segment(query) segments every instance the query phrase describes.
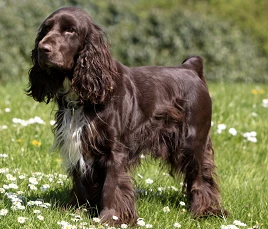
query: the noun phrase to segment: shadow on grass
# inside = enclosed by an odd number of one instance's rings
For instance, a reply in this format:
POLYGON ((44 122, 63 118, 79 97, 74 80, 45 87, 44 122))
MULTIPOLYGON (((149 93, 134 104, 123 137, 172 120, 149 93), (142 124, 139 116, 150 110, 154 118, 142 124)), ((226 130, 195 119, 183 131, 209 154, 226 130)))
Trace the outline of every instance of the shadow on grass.
POLYGON ((53 206, 51 207, 62 208, 67 205, 68 202, 70 198, 70 189, 66 187, 64 188, 60 187, 62 188, 50 190, 40 193, 30 193, 29 195, 25 196, 28 199, 33 200, 37 200, 39 199, 45 202, 47 202, 51 204, 53 206))
POLYGON ((68 187, 60 187, 59 189, 49 190, 45 192, 39 194, 33 193, 27 196, 24 196, 28 199, 33 200, 41 200, 44 202, 50 203, 51 204, 51 208, 59 211, 63 213, 69 211, 73 212, 78 213, 84 212, 90 218, 94 217, 98 217, 98 210, 96 206, 91 206, 91 207, 87 204, 81 206, 78 204, 75 206, 69 204, 71 197, 71 189, 68 187))
POLYGON ((137 198, 138 200, 141 199, 151 202, 159 203, 164 206, 168 206, 176 208, 181 208, 183 204, 184 209, 185 208, 188 208, 186 197, 184 196, 182 192, 173 190, 167 190, 159 192, 160 191, 153 190, 149 188, 138 189, 137 192, 137 198))
MULTIPOLYGON (((86 208, 89 210, 87 205, 79 206, 72 206, 68 205, 71 195, 71 191, 70 187, 65 186, 50 190, 40 193, 34 193, 34 192, 26 194, 25 197, 27 201, 32 200, 42 200, 43 202, 47 202, 51 204, 52 208, 57 208, 61 210, 69 210, 79 208, 86 208)), ((180 191, 170 190, 166 190, 160 192, 156 190, 153 191, 149 188, 142 188, 138 187, 136 190, 137 201, 141 200, 145 200, 149 203, 151 202, 158 203, 164 206, 168 206, 176 208, 182 208, 181 202, 187 203, 186 199, 180 191)), ((90 210, 90 214, 96 215, 96 208, 94 211, 90 210)), ((182 207, 187 208, 187 204, 182 207)))

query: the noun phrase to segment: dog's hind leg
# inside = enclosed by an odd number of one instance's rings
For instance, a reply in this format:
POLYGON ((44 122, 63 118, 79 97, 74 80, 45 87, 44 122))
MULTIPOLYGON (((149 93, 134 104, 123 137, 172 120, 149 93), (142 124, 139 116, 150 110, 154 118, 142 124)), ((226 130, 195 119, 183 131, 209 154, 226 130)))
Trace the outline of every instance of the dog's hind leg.
POLYGON ((209 135, 210 124, 209 120, 202 122, 203 121, 196 122, 190 121, 191 125, 188 126, 188 135, 185 141, 183 149, 183 156, 184 160, 183 162, 184 166, 183 171, 185 175, 185 179, 184 183, 186 187, 188 200, 190 205, 190 210, 194 216, 198 217, 208 215, 216 215, 220 216, 226 214, 226 211, 222 210, 220 203, 219 187, 218 186, 215 179, 216 177, 214 159, 214 153, 209 135))
POLYGON ((213 150, 211 146, 210 140, 209 140, 202 151, 197 153, 194 149, 190 150, 188 149, 190 153, 193 153, 193 161, 189 162, 186 168, 185 180, 187 195, 190 205, 190 209, 193 215, 197 217, 207 215, 221 215, 224 213, 220 206, 220 202, 219 188, 217 184, 215 179, 216 175, 215 170, 213 150), (203 154, 201 155, 195 155, 197 154, 203 154))

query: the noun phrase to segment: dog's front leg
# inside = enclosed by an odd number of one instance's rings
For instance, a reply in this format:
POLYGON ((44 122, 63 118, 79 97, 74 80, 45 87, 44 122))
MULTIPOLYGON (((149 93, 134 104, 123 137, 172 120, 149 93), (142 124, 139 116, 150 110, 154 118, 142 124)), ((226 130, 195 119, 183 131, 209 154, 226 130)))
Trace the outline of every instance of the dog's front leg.
POLYGON ((131 182, 131 178, 128 174, 128 170, 126 161, 127 157, 127 152, 123 152, 113 151, 109 156, 106 162, 106 175, 103 187, 101 198, 101 209, 100 216, 103 222, 109 223, 111 225, 116 225, 124 223, 131 224, 135 223, 137 218, 137 213, 135 207, 135 192, 133 186, 131 182))
POLYGON ((73 170, 71 174, 72 175, 73 183, 73 188, 71 194, 71 200, 68 205, 75 206, 80 206, 85 205, 90 209, 99 208, 100 199, 104 181, 105 175, 103 168, 102 168, 96 163, 94 163, 87 172, 83 174, 78 170, 73 170))

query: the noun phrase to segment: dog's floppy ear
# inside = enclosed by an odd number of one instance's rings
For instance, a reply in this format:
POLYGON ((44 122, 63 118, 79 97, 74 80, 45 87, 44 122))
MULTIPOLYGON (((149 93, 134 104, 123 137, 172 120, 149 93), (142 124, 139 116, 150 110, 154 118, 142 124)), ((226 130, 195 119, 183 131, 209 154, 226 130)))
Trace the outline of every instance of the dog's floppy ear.
POLYGON ((86 37, 82 51, 79 54, 74 71, 74 76, 72 80, 72 85, 74 89, 79 96, 81 101, 89 101, 96 104, 103 103, 109 99, 114 86, 114 80, 117 74, 115 63, 111 56, 108 46, 104 38, 104 34, 101 28, 95 24, 90 20, 90 23, 88 23, 89 28, 86 37))

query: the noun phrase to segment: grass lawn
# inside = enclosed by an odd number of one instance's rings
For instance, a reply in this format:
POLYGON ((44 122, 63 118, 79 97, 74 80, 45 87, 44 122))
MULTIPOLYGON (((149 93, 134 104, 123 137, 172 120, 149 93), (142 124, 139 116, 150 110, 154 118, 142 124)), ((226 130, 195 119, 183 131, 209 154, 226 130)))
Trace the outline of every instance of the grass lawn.
MULTIPOLYGON (((137 169, 135 176, 138 198, 137 204, 139 215, 142 219, 138 228, 189 228, 268 228, 268 132, 268 109, 262 99, 268 99, 268 85, 220 84, 209 84, 210 91, 213 101, 213 126, 211 132, 215 153, 215 157, 221 190, 223 203, 231 215, 225 219, 212 217, 200 220, 192 218, 187 209, 187 203, 185 198, 181 193, 181 183, 175 183, 168 173, 168 169, 160 165, 158 161, 147 160, 137 169), (223 226, 232 225, 228 227, 223 226)), ((64 211, 59 206, 67 201, 71 186, 70 182, 61 166, 61 160, 57 152, 49 152, 53 139, 50 122, 53 118, 53 111, 57 108, 52 105, 39 104, 24 95, 25 82, 0 86, 0 224, 0 228, 23 228, 27 229, 46 228, 108 228, 97 223, 97 219, 91 219, 83 208, 78 210, 72 209, 64 211)), ((126 229, 126 224, 121 226, 126 229)))

